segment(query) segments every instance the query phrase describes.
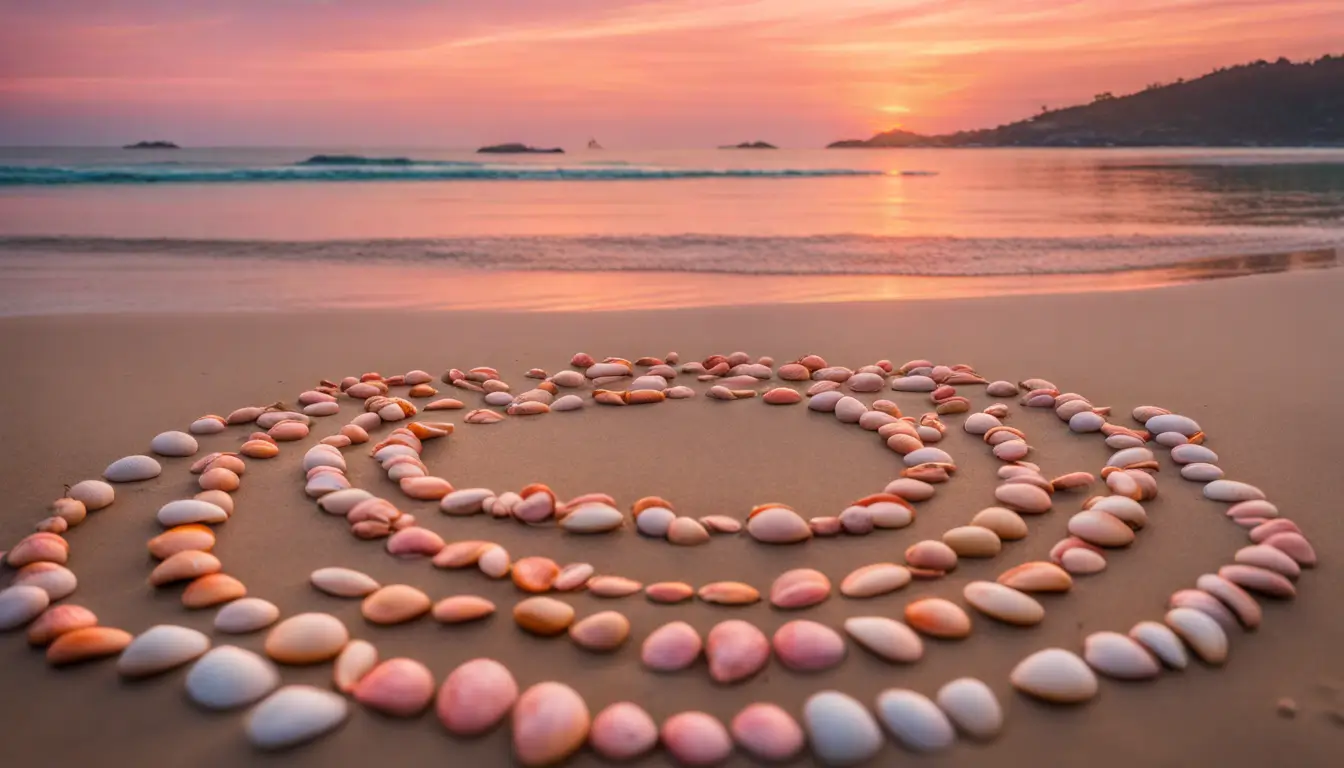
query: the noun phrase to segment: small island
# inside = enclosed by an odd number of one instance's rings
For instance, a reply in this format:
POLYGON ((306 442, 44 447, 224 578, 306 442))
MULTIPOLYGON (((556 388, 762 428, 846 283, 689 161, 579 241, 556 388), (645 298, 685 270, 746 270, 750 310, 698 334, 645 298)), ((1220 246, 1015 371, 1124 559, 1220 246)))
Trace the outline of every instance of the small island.
POLYGON ((564 154, 564 149, 559 147, 549 148, 538 148, 519 143, 503 143, 505 144, 492 145, 479 148, 476 153, 502 154, 564 154))
POLYGON ((771 150, 778 149, 776 146, 763 141, 757 141, 753 142, 744 142, 734 145, 728 145, 720 146, 719 149, 750 149, 754 150, 763 149, 767 149, 771 150))
POLYGON ((180 146, 170 141, 160 140, 154 140, 152 141, 141 141, 136 143, 123 146, 123 149, 133 150, 148 149, 180 149, 180 146))

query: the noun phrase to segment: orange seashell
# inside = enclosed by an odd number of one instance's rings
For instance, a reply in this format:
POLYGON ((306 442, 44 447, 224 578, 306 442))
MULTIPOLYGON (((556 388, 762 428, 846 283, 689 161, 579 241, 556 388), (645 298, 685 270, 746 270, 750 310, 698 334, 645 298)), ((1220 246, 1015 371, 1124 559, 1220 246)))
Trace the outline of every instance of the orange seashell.
POLYGON ((434 401, 424 406, 424 410, 428 411, 435 410, 452 410, 461 409, 465 407, 463 403, 459 400, 451 398, 446 398, 434 401))
POLYGON ((929 463, 905 469, 901 473, 901 477, 914 479, 933 484, 942 483, 950 479, 950 474, 944 465, 929 463))
POLYGON ((421 500, 439 500, 454 490, 453 486, 446 479, 435 477, 406 477, 399 481, 400 488, 404 494, 411 498, 421 500))
POLYGON ((411 586, 397 584, 382 587, 365 597, 361 605, 361 613, 366 620, 372 623, 386 625, 403 623, 418 618, 431 610, 431 599, 421 591, 411 586))
POLYGON ((703 602, 722 605, 746 605, 760 601, 760 592, 749 585, 739 582, 724 581, 707 584, 698 590, 697 595, 703 602))
POLYGON ((175 527, 149 540, 148 547, 151 556, 161 560, 183 551, 195 551, 208 552, 214 547, 215 535, 206 525, 190 524, 175 527))
POLYGON ((674 510, 673 504, 665 499, 655 496, 648 496, 637 500, 632 506, 632 514, 636 519, 643 510, 655 507, 664 508, 670 510, 674 510))
POLYGON ((513 564, 511 577, 515 585, 520 589, 527 592, 538 593, 549 591, 560 573, 560 567, 552 559, 541 557, 527 557, 519 560, 513 564))
POLYGON ((324 437, 320 443, 338 448, 343 448, 352 444, 351 440, 348 436, 341 434, 324 437))
POLYGON ((236 491, 240 484, 240 478, 230 470, 220 467, 212 467, 199 476, 198 484, 202 490, 218 490, 228 492, 236 491))
POLYGON ((478 409, 472 411, 467 414, 464 420, 468 423, 477 424, 487 424, 496 423, 503 420, 505 416, 495 411, 483 409, 478 409))
POLYGON ((272 458, 278 455, 279 451, 278 447, 274 444, 269 442, 258 440, 250 440, 242 445, 239 452, 250 458, 263 459, 267 459, 272 458))
POLYGON ((694 587, 682 582, 659 582, 645 587, 644 591, 647 598, 651 601, 657 603, 678 603, 690 599, 695 593, 694 587))
POLYGON ((968 636, 972 628, 971 620, 964 610, 954 603, 940 598, 925 598, 906 605, 904 612, 906 623, 918 631, 931 636, 946 639, 960 639, 968 636))
POLYGON ((784 387, 769 390, 761 397, 766 404, 783 405, 796 404, 802 401, 803 397, 800 393, 795 390, 784 387))
POLYGON ((543 636, 553 636, 563 633, 573 622, 575 612, 574 608, 566 603, 547 597, 534 597, 523 600, 514 606, 513 615, 515 622, 523 629, 531 633, 543 636))
POLYGON ((507 409, 508 415, 540 415, 550 412, 550 407, 548 404, 536 401, 524 401, 511 404, 507 409))
POLYGON ((617 405, 622 406, 627 404, 624 393, 598 389, 593 391, 593 400, 598 403, 606 405, 617 405))
POLYGON ((628 596, 642 590, 643 584, 635 580, 619 576, 599 575, 589 579, 586 585, 589 592, 597 597, 616 598, 628 596))
POLYGON ((188 550, 175 553, 167 558, 152 570, 148 583, 154 586, 162 586, 176 581, 193 580, 201 576, 217 573, 223 568, 219 559, 210 553, 196 550, 188 550))
POLYGON ((421 440, 425 440, 445 437, 450 435, 454 432, 455 427, 452 423, 442 422, 412 422, 407 428, 410 433, 421 440))
POLYGON ((132 637, 129 633, 119 629, 95 626, 72 630, 57 637, 47 648, 46 657, 48 663, 54 666, 61 666, 118 654, 130 644, 132 637))
POLYGON ((427 383, 415 384, 410 389, 408 395, 413 398, 422 398, 434 396, 439 392, 436 389, 427 383))
POLYGON ((437 621, 448 624, 460 623, 477 620, 491 615, 497 610, 494 603, 484 598, 472 595, 458 595, 445 598, 434 605, 431 611, 432 617, 437 621))
POLYGON ((412 526, 398 529, 388 540, 385 548, 390 555, 401 557, 433 557, 444 548, 445 544, 442 538, 436 533, 426 528, 412 526))
POLYGON ((68 561, 69 545, 62 537, 53 533, 38 532, 21 539, 4 557, 4 561, 13 568, 19 568, 37 562, 49 562, 63 565, 68 561))
POLYGON ((996 582, 1024 592, 1066 592, 1071 588, 1073 581, 1071 576, 1060 567, 1052 563, 1040 561, 1032 561, 1012 568, 999 575, 996 582))
POLYGON ((914 509, 911 503, 902 497, 888 493, 876 493, 861 498, 853 502, 850 506, 861 506, 866 507, 876 503, 885 502, 894 503, 902 506, 910 510, 914 509))
POLYGON ((184 606, 193 609, 211 607, 245 597, 247 593, 245 585, 234 577, 221 573, 215 573, 198 578, 190 583, 184 591, 181 599, 184 606))

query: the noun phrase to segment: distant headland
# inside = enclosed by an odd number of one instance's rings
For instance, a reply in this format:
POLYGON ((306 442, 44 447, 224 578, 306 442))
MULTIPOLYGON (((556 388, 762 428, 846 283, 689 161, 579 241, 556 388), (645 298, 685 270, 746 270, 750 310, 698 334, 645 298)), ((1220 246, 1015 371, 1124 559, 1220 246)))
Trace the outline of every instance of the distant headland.
POLYGON ((142 141, 132 144, 124 145, 123 149, 133 150, 146 149, 180 149, 180 146, 170 141, 160 140, 154 140, 152 141, 142 141))
POLYGON ((719 147, 719 149, 777 149, 778 147, 763 141, 756 141, 754 142, 744 142, 734 145, 724 145, 719 147))
POLYGON ((494 145, 485 146, 476 150, 477 153, 504 154, 564 154, 563 148, 556 147, 552 148, 538 148, 519 143, 505 143, 494 145))
POLYGON ((976 147, 1118 147, 1173 146, 1280 147, 1344 146, 1344 57, 1329 56, 1297 64, 1283 57, 1272 63, 1263 60, 1218 70, 1193 80, 1151 84, 1139 92, 1118 97, 1108 92, 1097 94, 1090 104, 1051 110, 1046 108, 1031 118, 993 128, 938 135, 924 135, 897 129, 865 139, 834 142, 828 148, 976 147))

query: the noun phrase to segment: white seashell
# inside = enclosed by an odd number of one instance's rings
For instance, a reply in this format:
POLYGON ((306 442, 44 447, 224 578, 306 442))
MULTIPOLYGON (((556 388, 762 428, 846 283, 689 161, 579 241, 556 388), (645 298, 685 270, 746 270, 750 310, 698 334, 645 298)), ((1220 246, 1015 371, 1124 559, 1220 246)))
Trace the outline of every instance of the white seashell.
POLYGON ((193 455, 198 451, 198 444, 196 439, 189 434, 178 431, 167 431, 157 435, 151 440, 150 447, 152 452, 163 456, 176 457, 184 457, 193 455))
POLYGON ((1031 450, 1029 445, 1025 441, 1017 439, 1003 441, 995 444, 992 451, 995 457, 1003 461, 1010 462, 1018 461, 1026 457, 1031 450))
POLYGON ((807 406, 809 410, 821 412, 834 412, 836 405, 842 398, 847 397, 842 393, 835 390, 822 392, 812 397, 808 402, 807 406))
MULTIPOLYGON (((62 600, 75 592, 79 582, 73 571, 59 564, 50 562, 36 562, 20 568, 15 579, 11 582, 11 586, 35 586, 46 592, 51 603, 62 600)), ((1276 550, 1272 550, 1283 557, 1287 558, 1276 550)))
POLYGON ((482 512, 484 501, 496 495, 492 490, 484 488, 457 489, 444 496, 440 502, 440 510, 446 514, 457 515, 468 515, 482 512))
POLYGON ((1162 670, 1156 658, 1144 646, 1127 636, 1113 632, 1096 632, 1084 639, 1084 660, 1096 671, 1113 678, 1131 680, 1155 678, 1162 670))
POLYGON ((341 567, 325 567, 313 571, 309 578, 311 584, 320 591, 333 596, 350 598, 367 596, 380 588, 380 583, 369 575, 353 569, 341 567))
POLYGON ((579 534, 604 533, 614 530, 622 525, 624 521, 624 516, 620 511, 606 504, 598 503, 582 504, 559 521, 559 526, 569 532, 579 534))
POLYGON ((963 424, 963 428, 967 433, 975 435, 983 435, 991 429, 998 426, 1002 426, 1002 422, 998 418, 986 413, 974 413, 967 417, 963 424))
POLYGON ((489 405, 496 406, 507 406, 513 402, 514 397, 511 393, 502 391, 498 392, 490 392, 484 395, 484 402, 489 405))
POLYGON ((1085 510, 1076 514, 1069 520, 1068 527, 1069 533, 1091 544, 1102 547, 1124 547, 1132 543, 1135 537, 1134 530, 1114 515, 1099 510, 1085 510))
POLYGON ((330 466, 345 471, 347 467, 344 457, 339 451, 331 447, 319 444, 308 451, 304 456, 302 465, 305 473, 319 466, 330 466))
POLYGON ((1104 556, 1094 551, 1081 547, 1073 547, 1060 554, 1060 564, 1068 573, 1078 575, 1088 575, 1098 573, 1105 570, 1107 563, 1104 556))
POLYGON ((1223 470, 1215 465, 1206 463, 1192 463, 1181 466, 1180 473, 1183 479, 1195 482, 1210 482, 1221 479, 1225 476, 1223 470))
POLYGON ((215 710, 231 709, 255 702, 279 685, 280 677, 275 665, 253 652, 229 645, 215 647, 199 659, 188 672, 185 685, 189 697, 200 706, 215 710))
POLYGON ((954 464, 955 462, 949 454, 941 449, 932 447, 924 447, 906 454, 903 458, 904 462, 907 467, 911 467, 926 463, 941 463, 954 464))
POLYGON ((594 379, 609 376, 614 376, 623 377, 632 375, 631 369, 620 363, 598 363, 586 368, 585 375, 590 379, 594 379))
POLYGON ((861 400, 848 396, 843 396, 836 401, 833 411, 837 419, 843 423, 858 423, 863 414, 869 409, 861 400))
POLYGON ((204 418, 194 421, 189 427, 189 432, 194 435, 198 435, 215 434, 224 431, 227 427, 226 423, 214 418, 204 418))
POLYGON ((998 583, 986 581, 972 581, 963 589, 963 595, 968 604, 990 617, 1004 622, 1020 626, 1030 626, 1038 623, 1045 617, 1045 610, 1040 603, 1025 593, 998 583))
POLYGON ((39 586, 29 585, 17 585, 0 590, 0 631, 9 631, 25 625, 37 618, 47 608, 51 601, 49 594, 39 586))
POLYGON ((280 689, 259 704, 248 714, 245 729, 251 744, 263 750, 279 749, 311 740, 339 726, 348 716, 349 706, 346 699, 338 694, 307 685, 291 685, 280 689))
POLYGON ((1129 497, 1114 495, 1099 498, 1091 505, 1090 510, 1105 512, 1119 519, 1130 527, 1137 530, 1147 525, 1147 515, 1145 510, 1139 502, 1129 497))
POLYGON ((1171 669, 1184 670, 1188 664, 1188 656, 1184 646, 1178 636, 1166 625, 1152 621, 1142 621, 1130 629, 1129 636, 1140 643, 1171 669))
POLYGON ((883 746, 883 736, 875 719, 860 702, 845 694, 835 691, 821 691, 808 698, 803 707, 803 719, 812 752, 824 763, 837 766, 856 765, 871 759, 883 746))
POLYGON ((650 507, 642 510, 635 520, 636 528, 644 535, 659 538, 665 537, 672 522, 676 516, 671 510, 661 507, 650 507))
POLYGON ((935 697, 937 704, 960 731, 977 740, 990 740, 999 733, 1003 724, 1003 712, 998 700, 990 688, 980 680, 967 677, 951 681, 940 688, 935 697))
POLYGON ((113 462, 105 469, 103 475, 108 481, 122 483, 143 481, 159 476, 162 470, 160 463, 152 457, 143 455, 133 455, 124 457, 113 462))
POLYGON ((920 375, 906 375, 908 376, 898 377, 892 380, 891 390, 906 392, 930 392, 937 388, 938 384, 931 377, 920 375))
POLYGON ((317 503, 319 507, 328 514, 344 516, 359 503, 368 499, 374 498, 373 494, 363 489, 352 488, 336 491, 322 496, 317 503))
POLYGON ((268 601, 253 597, 246 597, 228 603, 219 609, 214 620, 214 626, 217 631, 229 634, 243 634, 257 631, 274 623, 279 617, 279 608, 268 601))
POLYGON ((336 402, 317 402, 304 406, 302 413, 308 416, 323 417, 337 414, 340 410, 340 405, 336 402))
POLYGON ((336 472, 322 472, 309 479, 305 486, 305 494, 312 498, 319 498, 330 493, 350 489, 350 482, 344 475, 336 472))
POLYGON ((557 411, 562 412, 582 409, 585 405, 583 400, 579 395, 569 394, 560 397, 554 400, 550 406, 551 411, 557 411))
POLYGON ((923 642, 917 633, 908 626, 887 617, 871 616, 860 616, 846 619, 843 626, 846 632, 857 643, 872 653, 888 661, 903 663, 914 663, 923 657, 923 642))
POLYGON ((1071 431, 1078 433, 1090 433, 1099 431, 1106 422, 1105 418, 1089 410, 1085 410, 1075 414, 1068 420, 1068 426, 1071 431))
POLYGON ((1176 414, 1161 414, 1150 417, 1144 424, 1145 428, 1154 435, 1166 432, 1176 432, 1187 437, 1192 436, 1201 431, 1199 425, 1192 419, 1176 414))
POLYGON ((1154 454, 1148 448, 1140 447, 1135 448, 1129 448, 1120 450, 1113 454, 1107 462, 1105 466, 1122 467, 1137 463, 1155 460, 1154 454))
POLYGON ((1176 432, 1163 432, 1156 435, 1153 439, 1156 443, 1164 447, 1171 448, 1181 445, 1187 444, 1190 440, 1185 436, 1176 432))
POLYGON ((1098 682, 1094 673, 1081 658, 1065 649, 1049 648, 1029 655, 1013 669, 1010 678, 1013 685, 1024 692, 1044 700, 1057 703, 1082 703, 1094 697, 1098 689, 1098 682))
POLYGON ((916 433, 920 440, 926 443, 934 443, 939 442, 942 438, 942 432, 934 427, 922 425, 916 428, 916 433))
POLYGON ((1210 482, 1204 486, 1203 495, 1210 500, 1225 502, 1237 502, 1253 500, 1261 500, 1266 498, 1265 494, 1258 488, 1249 484, 1237 481, 1221 479, 1210 482))
POLYGON ((67 494, 69 498, 82 502, 89 512, 100 510, 112 504, 115 498, 115 492, 112 486, 100 480, 84 480, 71 487, 67 494))
POLYGON ((212 503, 194 499, 172 501, 162 506, 157 513, 158 522, 166 528, 193 523, 215 524, 225 522, 228 518, 228 513, 222 508, 212 503))
POLYGON ((918 752, 935 752, 950 747, 955 740, 955 731, 949 718, 932 700, 916 692, 903 689, 889 689, 879 694, 876 700, 876 711, 885 726, 907 747, 918 752))
POLYGON ((1144 441, 1131 435, 1125 434, 1116 434, 1106 437, 1105 444, 1111 448, 1117 450, 1140 447, 1144 446, 1144 441))
POLYGON ((125 677, 143 677, 160 673, 182 665, 204 654, 211 647, 210 639, 202 632, 182 626, 166 625, 156 625, 135 637, 122 652, 117 661, 117 672, 125 677))
POLYGON ((1193 608, 1178 607, 1168 611, 1163 621, 1204 661, 1217 666, 1227 660, 1228 642, 1226 634, 1218 622, 1206 614, 1193 608))
POLYGON ((1179 464, 1204 463, 1216 465, 1219 459, 1217 453, 1201 445, 1185 444, 1176 446, 1171 449, 1171 457, 1173 461, 1179 464))

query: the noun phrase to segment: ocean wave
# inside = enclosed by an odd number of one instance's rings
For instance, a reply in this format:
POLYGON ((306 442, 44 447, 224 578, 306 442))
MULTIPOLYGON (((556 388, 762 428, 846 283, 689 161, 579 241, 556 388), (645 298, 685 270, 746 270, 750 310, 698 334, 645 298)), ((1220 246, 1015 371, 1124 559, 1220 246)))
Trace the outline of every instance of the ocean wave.
POLYGON ((111 257, 125 255, 255 259, 353 264, 401 262, 476 270, 598 272, 675 272, 772 275, 994 276, 1113 273, 1136 270, 1178 268, 1217 258, 1248 265, 1289 253, 1311 253, 1313 266, 1334 266, 1344 245, 1344 230, 1313 227, 1260 227, 1182 235, 1135 235, 1088 237, 941 237, 834 235, 781 237, 704 235, 638 236, 522 236, 306 241, 90 238, 0 236, 0 254, 6 251, 86 254, 111 257))
POLYGON ((613 164, 601 165, 559 165, 491 164, 413 160, 408 158, 377 158, 318 155, 294 165, 270 167, 226 167, 142 165, 106 166, 64 166, 0 165, 0 186, 40 186, 90 184, 253 183, 284 182, 511 180, 540 181, 599 181, 728 178, 779 178, 880 176, 882 171, 847 169, 762 168, 758 169, 667 168, 613 164))

